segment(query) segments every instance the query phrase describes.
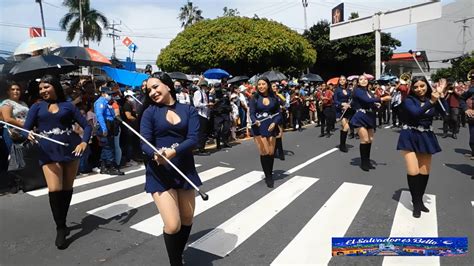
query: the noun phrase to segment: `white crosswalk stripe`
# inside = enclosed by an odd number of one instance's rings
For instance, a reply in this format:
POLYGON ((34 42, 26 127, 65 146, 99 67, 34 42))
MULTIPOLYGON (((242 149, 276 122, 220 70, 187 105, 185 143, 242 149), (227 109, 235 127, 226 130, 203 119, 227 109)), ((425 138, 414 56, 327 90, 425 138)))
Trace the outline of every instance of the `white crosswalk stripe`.
MULTIPOLYGON (((257 171, 253 171, 242 176, 227 183, 226 184, 208 192, 209 197, 209 201, 203 201, 199 202, 196 206, 195 212, 195 216, 196 216, 222 202, 228 199, 242 191, 248 188, 256 183, 261 180, 263 173, 257 171)), ((159 214, 152 217, 134 225, 130 228, 146 233, 157 236, 162 234, 162 230, 164 225, 161 217, 159 214)), ((196 197, 197 199, 201 197, 196 197)))
POLYGON ((350 183, 343 183, 322 207, 278 256, 271 265, 297 264, 322 264, 326 265, 331 259, 332 237, 343 237, 363 203, 371 188, 371 186, 350 183))
POLYGON ((264 225, 319 179, 300 176, 295 176, 280 186, 269 193, 259 200, 196 241, 188 246, 222 257, 224 257, 241 244, 260 228, 264 225))
MULTIPOLYGON (((108 219, 126 212, 153 202, 152 196, 144 192, 115 202, 114 202, 89 211, 86 213, 100 217, 104 219, 108 219)), ((203 182, 207 181, 231 171, 235 168, 223 167, 218 166, 198 174, 203 182)))

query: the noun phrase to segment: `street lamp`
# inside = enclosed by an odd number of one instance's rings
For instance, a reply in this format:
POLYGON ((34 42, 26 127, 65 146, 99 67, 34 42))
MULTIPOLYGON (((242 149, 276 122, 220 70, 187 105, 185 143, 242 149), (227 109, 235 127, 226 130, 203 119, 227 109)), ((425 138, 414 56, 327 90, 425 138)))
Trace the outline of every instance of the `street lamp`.
POLYGON ((40 0, 35 0, 36 3, 39 3, 41 15, 42 24, 43 32, 43 36, 46 37, 46 32, 44 18, 43 12, 42 1, 40 0))

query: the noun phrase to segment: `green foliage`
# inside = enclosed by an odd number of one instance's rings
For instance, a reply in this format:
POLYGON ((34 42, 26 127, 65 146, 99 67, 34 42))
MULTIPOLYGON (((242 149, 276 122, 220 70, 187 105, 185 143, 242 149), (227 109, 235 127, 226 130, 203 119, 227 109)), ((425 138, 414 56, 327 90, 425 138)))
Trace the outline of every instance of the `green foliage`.
MULTIPOLYGON (((107 18, 103 14, 96 10, 90 8, 90 0, 82 0, 82 11, 84 30, 84 38, 88 44, 90 40, 100 42, 102 38, 102 28, 106 28, 109 24, 107 18)), ((78 32, 80 35, 80 23, 79 0, 64 0, 63 5, 69 8, 69 12, 61 19, 59 24, 62 30, 67 30, 67 41, 72 42, 78 32)))
MULTIPOLYGON (((317 62, 310 68, 310 72, 317 73, 326 79, 344 74, 347 75, 366 73, 374 73, 375 49, 375 33, 370 33, 341 39, 332 41, 329 40, 330 24, 325 20, 320 20, 317 24, 312 26, 309 30, 305 31, 303 35, 311 44, 315 50, 320 51, 317 62)), ((381 52, 382 62, 390 59, 395 48, 401 46, 401 42, 391 37, 390 33, 381 33, 381 52)))
POLYGON ((472 69, 474 69, 474 51, 472 51, 470 55, 461 56, 461 57, 450 60, 452 65, 450 68, 446 68, 438 69, 435 73, 430 76, 432 80, 436 81, 442 78, 453 79, 459 81, 463 81, 467 80, 467 73, 472 69))
POLYGON ((176 36, 160 53, 157 60, 157 65, 165 71, 179 71, 187 73, 193 72, 198 73, 210 68, 218 67, 227 70, 233 75, 261 73, 273 68, 282 71, 288 70, 292 67, 301 70, 311 66, 316 61, 316 52, 305 38, 282 24, 264 19, 256 19, 240 17, 222 17, 217 19, 201 21, 187 28, 176 36))
POLYGON ((223 10, 223 16, 236 16, 240 14, 240 12, 236 9, 235 9, 224 7, 223 10))

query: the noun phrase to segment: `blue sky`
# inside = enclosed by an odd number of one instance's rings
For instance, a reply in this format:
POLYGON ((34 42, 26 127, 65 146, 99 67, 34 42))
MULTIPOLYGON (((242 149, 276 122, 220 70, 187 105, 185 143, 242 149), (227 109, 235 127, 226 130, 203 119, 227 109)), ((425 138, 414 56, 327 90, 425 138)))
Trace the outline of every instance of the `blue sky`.
MULTIPOLYGON (((148 63, 153 64, 159 51, 163 48, 182 30, 177 17, 180 7, 185 4, 187 0, 90 0, 92 7, 100 11, 108 17, 111 22, 122 23, 118 27, 121 31, 121 35, 130 37, 137 45, 138 49, 134 57, 140 67, 148 63)), ((251 17, 255 14, 280 22, 301 33, 304 29, 303 8, 300 0, 194 0, 193 4, 201 9, 205 18, 214 18, 222 15, 224 7, 237 8, 241 15, 251 17)), ((41 26, 41 20, 39 6, 34 0, 0 0, 0 50, 12 51, 23 41, 29 38, 27 26, 41 26)), ((352 12, 358 12, 361 17, 372 15, 379 11, 392 10, 416 4, 426 2, 428 0, 408 0, 372 1, 353 0, 345 2, 345 18, 352 12)), ((62 0, 43 0, 43 5, 47 35, 63 46, 78 45, 77 39, 71 43, 66 42, 66 33, 59 30, 59 20, 68 10, 62 6, 62 0)), ((331 0, 308 0, 309 5, 307 9, 308 28, 322 19, 330 19, 331 9, 342 1, 331 0)), ((402 46, 397 50, 404 51, 416 48, 416 25, 411 25, 390 30, 393 36, 402 42, 402 46)), ((108 57, 112 55, 112 40, 104 36, 100 43, 92 43, 90 47, 98 50, 108 57)), ((120 41, 116 42, 117 52, 117 57, 124 58, 129 55, 128 49, 120 41)), ((442 0, 443 5, 453 0, 442 0)))

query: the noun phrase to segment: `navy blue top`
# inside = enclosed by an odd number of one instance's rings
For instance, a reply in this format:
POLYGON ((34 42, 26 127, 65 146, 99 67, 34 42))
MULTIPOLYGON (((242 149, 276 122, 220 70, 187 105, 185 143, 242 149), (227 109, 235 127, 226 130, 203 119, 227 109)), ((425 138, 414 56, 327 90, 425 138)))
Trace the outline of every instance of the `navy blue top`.
MULTIPOLYGON (((442 114, 444 112, 438 103, 432 104, 431 105, 430 98, 426 97, 422 99, 412 95, 409 95, 403 102, 401 106, 402 110, 400 112, 400 119, 402 123, 407 125, 416 127, 421 126, 425 128, 429 128, 432 124, 433 118, 438 112, 442 114)), ((445 100, 441 100, 446 109, 448 108, 445 100)))
MULTIPOLYGON (((144 138, 158 149, 163 148, 171 148, 172 145, 179 145, 175 148, 176 156, 170 161, 197 185, 201 184, 195 168, 192 150, 198 145, 199 121, 199 115, 194 107, 187 104, 174 103, 176 104, 171 106, 159 105, 150 105, 144 112, 141 119, 140 128, 140 133, 144 138), (174 111, 179 117, 181 121, 175 125, 172 124, 165 118, 168 110, 174 111)), ((149 160, 146 169, 146 180, 145 190, 150 193, 158 191, 164 191, 177 185, 181 188, 190 189, 189 185, 183 181, 181 176, 168 164, 158 166, 154 160, 149 160), (172 185, 167 182, 172 180, 172 185)), ((148 156, 152 158, 155 152, 151 147, 142 142, 141 146, 144 153, 148 156)))
POLYGON ((377 98, 370 92, 365 88, 364 88, 359 87, 354 90, 353 99, 351 103, 351 107, 355 110, 360 109, 375 109, 375 103, 380 102, 380 98, 377 98))
POLYGON ((348 103, 352 95, 351 96, 352 92, 351 91, 347 89, 344 89, 340 86, 336 88, 334 95, 334 102, 337 109, 341 109, 342 107, 341 103, 348 103), (344 95, 344 90, 346 91, 347 95, 345 93, 344 95))
POLYGON ((258 120, 260 121, 271 115, 278 114, 269 119, 268 119, 260 123, 260 125, 258 128, 256 125, 252 126, 253 134, 256 136, 261 135, 266 137, 270 136, 274 136, 278 134, 278 129, 277 125, 281 124, 281 114, 280 116, 281 108, 277 96, 269 97, 259 96, 255 96, 250 100, 249 105, 250 113, 250 117, 252 124, 258 120), (268 132, 268 128, 271 123, 275 123, 275 128, 272 132, 268 132), (265 105, 262 100, 266 98, 269 100, 269 104, 265 105))
MULTIPOLYGON (((76 146, 82 142, 88 143, 91 136, 92 129, 80 112, 71 102, 58 102, 57 104, 59 109, 55 114, 48 111, 50 103, 46 101, 42 101, 33 104, 29 110, 27 117, 24 124, 24 129, 30 130, 37 126, 37 133, 70 145, 66 147, 38 137, 40 149, 40 165, 52 162, 66 162, 78 159, 72 153, 76 146), (82 139, 72 130, 72 126, 76 121, 83 128, 84 132, 82 139)), ((29 134, 24 132, 22 133, 25 137, 29 134)))
POLYGON ((460 107, 465 111, 466 111, 468 106, 467 107, 466 100, 471 97, 472 97, 474 101, 474 86, 471 86, 469 89, 460 96, 460 107))

